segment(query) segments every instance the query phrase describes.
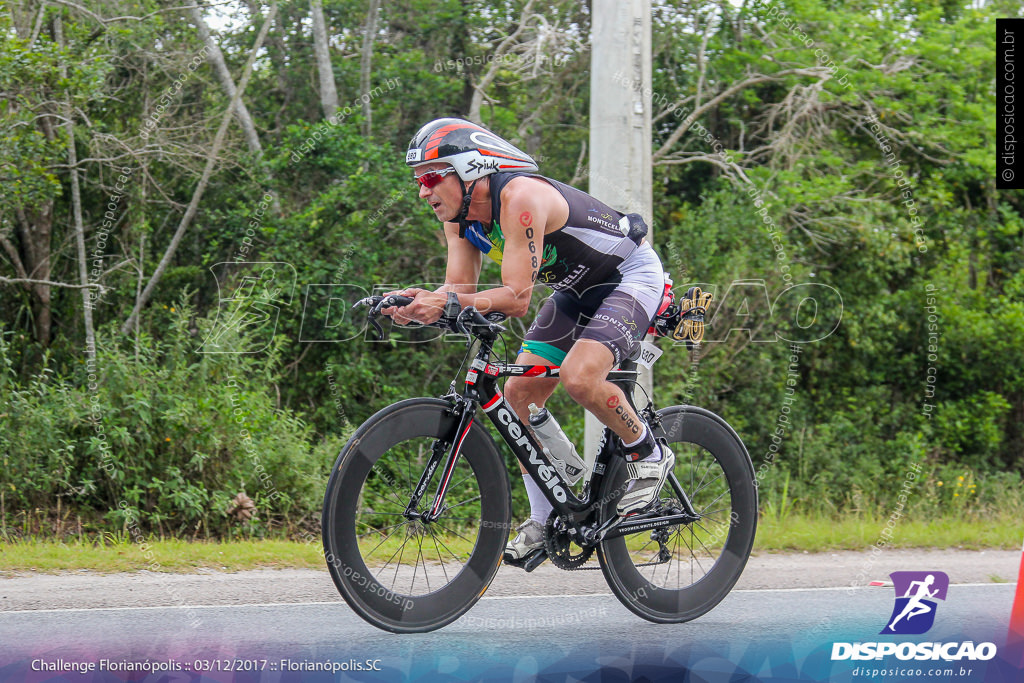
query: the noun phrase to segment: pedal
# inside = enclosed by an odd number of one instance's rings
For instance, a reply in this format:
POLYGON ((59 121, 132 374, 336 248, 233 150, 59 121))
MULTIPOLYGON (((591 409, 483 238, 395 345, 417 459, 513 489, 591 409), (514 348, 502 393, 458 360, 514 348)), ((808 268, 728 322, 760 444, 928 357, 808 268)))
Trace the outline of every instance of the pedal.
POLYGON ((548 557, 546 550, 542 548, 531 552, 525 559, 523 566, 523 568, 527 573, 531 572, 544 562, 548 557))
POLYGON ((532 551, 523 558, 518 559, 513 559, 507 553, 503 555, 503 562, 510 566, 523 569, 527 572, 531 572, 546 560, 548 556, 544 548, 539 548, 532 551))

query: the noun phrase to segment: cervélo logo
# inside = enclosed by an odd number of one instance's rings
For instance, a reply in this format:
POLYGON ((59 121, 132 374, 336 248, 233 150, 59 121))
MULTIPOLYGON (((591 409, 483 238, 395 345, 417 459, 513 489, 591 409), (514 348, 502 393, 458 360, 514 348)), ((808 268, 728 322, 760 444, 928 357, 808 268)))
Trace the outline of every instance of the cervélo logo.
POLYGON ((879 634, 917 635, 926 633, 933 626, 937 609, 937 600, 945 601, 949 585, 949 576, 942 571, 898 571, 890 574, 896 596, 893 611, 885 627, 879 634))

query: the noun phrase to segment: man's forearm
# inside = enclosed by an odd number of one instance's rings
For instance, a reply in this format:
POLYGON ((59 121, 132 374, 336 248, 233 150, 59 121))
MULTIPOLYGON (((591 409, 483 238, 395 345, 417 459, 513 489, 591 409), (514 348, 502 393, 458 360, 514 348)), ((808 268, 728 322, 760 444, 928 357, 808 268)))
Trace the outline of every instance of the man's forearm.
POLYGON ((457 291, 461 307, 473 306, 482 313, 498 311, 513 317, 520 317, 527 314, 529 306, 532 287, 518 293, 510 287, 504 286, 476 292, 467 292, 453 288, 445 291, 457 291))
POLYGON ((446 293, 450 291, 453 291, 459 294, 474 294, 478 288, 473 284, 460 284, 446 283, 434 291, 441 293, 446 293))

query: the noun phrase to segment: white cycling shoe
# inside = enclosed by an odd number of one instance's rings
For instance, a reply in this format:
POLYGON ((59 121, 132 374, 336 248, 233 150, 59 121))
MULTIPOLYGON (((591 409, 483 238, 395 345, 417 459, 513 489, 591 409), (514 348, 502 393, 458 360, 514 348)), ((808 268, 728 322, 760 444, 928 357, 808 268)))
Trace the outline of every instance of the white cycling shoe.
POLYGON ((671 472, 674 464, 674 454, 663 441, 659 441, 657 446, 661 449, 662 457, 657 461, 642 461, 625 463, 631 484, 618 503, 616 511, 621 517, 638 512, 652 504, 657 499, 669 472, 671 472))
POLYGON ((523 560, 534 551, 544 547, 545 530, 542 524, 530 518, 517 527, 518 534, 507 544, 504 555, 506 560, 513 562, 519 562, 523 560))

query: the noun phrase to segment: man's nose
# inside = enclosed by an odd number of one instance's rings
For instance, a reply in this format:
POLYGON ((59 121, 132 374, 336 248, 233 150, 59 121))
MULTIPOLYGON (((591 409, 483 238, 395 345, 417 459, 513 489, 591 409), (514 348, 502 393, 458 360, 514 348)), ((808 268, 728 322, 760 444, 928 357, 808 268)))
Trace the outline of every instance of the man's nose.
POLYGON ((419 189, 418 194, 419 198, 426 198, 431 194, 431 190, 424 185, 419 183, 419 189))

